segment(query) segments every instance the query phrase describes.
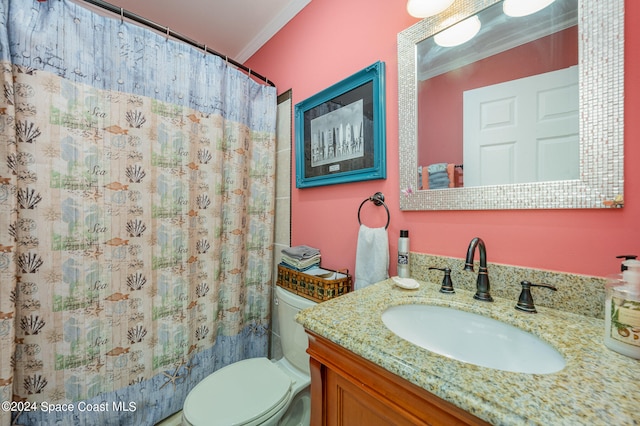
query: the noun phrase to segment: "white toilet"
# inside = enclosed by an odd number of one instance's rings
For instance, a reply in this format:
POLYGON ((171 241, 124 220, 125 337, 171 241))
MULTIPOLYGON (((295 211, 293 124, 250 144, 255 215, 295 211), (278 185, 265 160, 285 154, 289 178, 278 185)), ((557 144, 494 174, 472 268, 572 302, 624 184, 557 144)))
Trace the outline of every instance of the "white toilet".
POLYGON ((310 383, 309 358, 306 351, 309 342, 302 326, 294 321, 298 311, 317 304, 276 286, 276 292, 282 349, 284 357, 276 362, 263 358, 246 359, 227 366, 209 375, 191 390, 186 399, 183 407, 182 424, 197 426, 273 425, 292 426, 308 426, 310 421, 310 398, 309 387, 310 383))

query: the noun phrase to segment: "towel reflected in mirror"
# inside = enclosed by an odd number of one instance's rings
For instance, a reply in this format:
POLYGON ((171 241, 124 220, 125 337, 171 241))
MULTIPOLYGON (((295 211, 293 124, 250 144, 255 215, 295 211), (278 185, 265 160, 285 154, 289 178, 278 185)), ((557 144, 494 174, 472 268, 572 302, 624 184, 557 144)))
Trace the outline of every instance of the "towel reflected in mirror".
POLYGON ((425 167, 421 166, 419 168, 419 189, 441 189, 459 187, 463 187, 462 176, 462 165, 457 165, 453 163, 434 163, 425 167))

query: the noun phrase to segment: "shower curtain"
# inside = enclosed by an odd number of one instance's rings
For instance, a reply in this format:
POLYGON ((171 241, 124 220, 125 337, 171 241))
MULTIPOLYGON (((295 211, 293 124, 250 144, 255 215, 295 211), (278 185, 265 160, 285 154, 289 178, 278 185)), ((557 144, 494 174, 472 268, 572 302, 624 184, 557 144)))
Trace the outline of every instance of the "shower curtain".
POLYGON ((2 0, 0 8, 0 75, 3 91, 0 95, 0 398, 0 424, 152 425, 181 408, 188 391, 211 372, 240 359, 267 355, 274 213, 276 88, 261 85, 220 58, 115 17, 104 16, 67 0, 2 0))

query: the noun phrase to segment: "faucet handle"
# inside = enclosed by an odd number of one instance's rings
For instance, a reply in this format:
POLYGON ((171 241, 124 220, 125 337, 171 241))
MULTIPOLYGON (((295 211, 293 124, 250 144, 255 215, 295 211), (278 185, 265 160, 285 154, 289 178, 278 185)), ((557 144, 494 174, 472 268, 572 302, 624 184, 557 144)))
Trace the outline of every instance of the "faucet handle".
POLYGON ((525 312, 530 313, 537 313, 537 310, 535 308, 532 295, 530 289, 532 287, 543 287, 548 288, 554 291, 558 291, 556 287, 552 285, 544 283, 536 284, 532 283, 528 281, 521 281, 522 290, 517 303, 515 309, 525 312))
POLYGON ((455 293, 452 282, 450 274, 451 274, 451 269, 447 267, 443 268, 429 267, 428 270, 438 270, 444 272, 444 275, 440 290, 441 293, 455 293))

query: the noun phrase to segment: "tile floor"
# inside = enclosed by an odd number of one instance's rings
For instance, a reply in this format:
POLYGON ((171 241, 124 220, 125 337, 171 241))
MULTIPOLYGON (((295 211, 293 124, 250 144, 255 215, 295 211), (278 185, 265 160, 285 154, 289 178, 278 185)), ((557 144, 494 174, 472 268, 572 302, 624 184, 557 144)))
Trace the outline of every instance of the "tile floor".
POLYGON ((164 420, 163 420, 156 425, 157 426, 180 426, 181 424, 181 420, 182 412, 180 411, 173 415, 164 420))

